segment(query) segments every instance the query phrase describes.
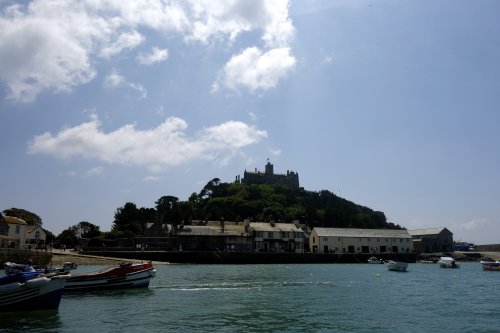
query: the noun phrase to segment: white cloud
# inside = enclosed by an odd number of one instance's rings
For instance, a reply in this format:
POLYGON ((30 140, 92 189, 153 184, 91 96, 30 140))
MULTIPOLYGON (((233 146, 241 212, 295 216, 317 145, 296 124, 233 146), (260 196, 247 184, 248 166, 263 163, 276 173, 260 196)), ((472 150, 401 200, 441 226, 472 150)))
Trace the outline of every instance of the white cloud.
POLYGON ((257 90, 266 90, 275 87, 281 79, 285 78, 291 70, 295 68, 296 61, 289 48, 277 48, 264 53, 259 48, 253 47, 245 50, 240 54, 233 57, 225 66, 220 76, 213 86, 213 91, 218 91, 221 87, 236 91, 242 86, 253 92, 257 90))
POLYGON ((94 177, 103 175, 104 171, 104 168, 101 166, 99 166, 88 170, 85 174, 86 177, 94 177))
POLYGON ((460 230, 469 231, 480 229, 489 224, 490 223, 486 220, 482 219, 473 219, 473 220, 460 224, 459 227, 460 230))
POLYGON ((157 63, 164 61, 168 59, 169 54, 167 49, 162 49, 155 47, 154 46, 149 54, 140 54, 137 59, 138 59, 139 63, 146 65, 149 65, 157 63))
POLYGON ((108 88, 109 89, 115 89, 121 87, 128 87, 138 92, 141 98, 143 98, 143 99, 147 97, 147 91, 142 85, 130 82, 129 82, 119 73, 115 70, 114 70, 105 78, 104 82, 104 86, 108 88))
POLYGON ((105 79, 104 84, 107 88, 111 88, 110 89, 119 87, 125 84, 126 82, 125 78, 120 74, 116 71, 114 69, 105 79))
POLYGON ((236 39, 241 33, 256 30, 262 30, 262 38, 268 47, 282 47, 287 45, 293 36, 295 31, 291 21, 288 15, 289 1, 283 0, 267 1, 269 0, 240 1, 233 0, 225 1, 201 0, 191 0, 192 11, 191 22, 191 31, 187 38, 188 41, 194 40, 209 43, 210 39, 219 40, 226 36, 232 41, 236 39))
POLYGON ((153 171, 158 171, 199 159, 211 160, 215 162, 224 161, 233 154, 244 147, 258 142, 268 134, 242 122, 231 121, 212 127, 203 129, 195 136, 189 138, 185 133, 188 125, 183 119, 171 117, 157 127, 149 130, 142 131, 136 129, 134 125, 129 124, 122 127, 113 132, 105 133, 100 130, 101 123, 95 114, 89 121, 75 127, 62 129, 59 133, 53 135, 47 132, 34 138, 29 144, 28 149, 29 153, 53 155, 59 158, 68 159, 76 157, 83 157, 113 164, 129 165, 145 167, 153 171))
POLYGON ((105 58, 109 58, 117 54, 126 49, 132 49, 136 47, 144 41, 144 37, 140 35, 136 30, 131 32, 125 32, 118 36, 117 40, 108 44, 103 48, 101 50, 100 55, 105 58))
MULTIPOLYGON (((294 34, 294 28, 289 16, 289 0, 268 1, 264 0, 201 0, 179 1, 152 0, 138 1, 112 0, 74 0, 60 1, 34 0, 24 5, 0 5, 0 81, 5 84, 8 99, 23 102, 33 102, 42 91, 69 91, 96 78, 97 70, 94 64, 98 56, 111 60, 114 56, 131 50, 147 42, 146 36, 140 33, 141 29, 159 33, 167 38, 173 35, 184 37, 187 43, 198 42, 206 44, 222 41, 234 42, 243 32, 260 31, 264 58, 271 56, 277 60, 276 53, 286 53, 286 65, 275 64, 276 70, 260 71, 259 76, 269 75, 269 78, 259 78, 254 84, 247 81, 239 82, 244 88, 254 89, 256 83, 261 90, 276 84, 276 72, 281 72, 281 77, 293 67, 289 62, 296 62, 289 50, 289 44, 294 34)), ((139 61, 145 65, 167 60, 168 51, 154 48, 151 53, 139 56, 139 61)), ((226 75, 235 62, 242 59, 240 55, 231 58, 224 71, 226 75)), ((239 83, 233 80, 233 86, 239 83)))
POLYGON ((283 152, 279 149, 271 149, 270 152, 271 156, 275 157, 281 155, 282 153, 283 152))
POLYGON ((3 15, 0 16, 0 65, 0 80, 7 84, 7 99, 32 102, 41 91, 48 89, 59 91, 67 91, 76 86, 87 83, 95 77, 96 72, 89 61, 88 52, 83 41, 79 41, 78 35, 73 35, 71 29, 67 29, 62 23, 43 16, 37 16, 30 14, 25 15, 20 13, 21 7, 17 5, 5 9, 3 15))
POLYGON ((333 57, 331 56, 325 56, 322 62, 324 64, 328 64, 332 63, 333 59, 333 57))

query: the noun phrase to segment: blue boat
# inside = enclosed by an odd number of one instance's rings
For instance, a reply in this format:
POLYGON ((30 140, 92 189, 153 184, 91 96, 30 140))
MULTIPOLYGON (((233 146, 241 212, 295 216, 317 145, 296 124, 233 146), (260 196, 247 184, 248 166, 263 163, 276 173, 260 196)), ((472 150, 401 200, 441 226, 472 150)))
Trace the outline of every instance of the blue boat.
POLYGON ((30 266, 7 263, 5 268, 6 274, 0 277, 0 312, 58 309, 66 282, 67 276, 54 274, 44 274, 44 271, 34 269, 30 266))

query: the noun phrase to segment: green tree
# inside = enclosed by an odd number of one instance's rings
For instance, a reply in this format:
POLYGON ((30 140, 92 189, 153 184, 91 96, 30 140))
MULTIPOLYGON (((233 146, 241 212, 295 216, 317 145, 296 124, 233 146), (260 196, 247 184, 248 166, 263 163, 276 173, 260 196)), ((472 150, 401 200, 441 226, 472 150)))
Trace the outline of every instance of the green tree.
POLYGON ((131 232, 136 235, 142 234, 143 230, 143 225, 140 219, 140 212, 135 203, 127 202, 124 206, 117 209, 114 216, 114 220, 112 228, 114 230, 123 232, 127 231, 131 232))
POLYGON ((11 216, 19 218, 23 220, 29 225, 42 227, 42 219, 36 214, 26 210, 17 208, 11 208, 4 211, 4 215, 11 216))
POLYGON ((90 238, 99 237, 101 234, 100 227, 89 222, 85 221, 81 221, 76 225, 72 227, 71 227, 77 236, 81 237, 82 238, 90 238))
POLYGON ((77 244, 79 243, 79 239, 77 234, 75 232, 74 228, 70 227, 69 228, 63 231, 56 238, 58 244, 59 242, 59 245, 64 245, 68 248, 72 248, 77 244))
POLYGON ((173 228, 174 233, 181 221, 181 218, 178 206, 179 199, 174 196, 163 196, 155 202, 156 206, 156 210, 158 215, 158 219, 159 223, 164 224, 171 224, 173 228))

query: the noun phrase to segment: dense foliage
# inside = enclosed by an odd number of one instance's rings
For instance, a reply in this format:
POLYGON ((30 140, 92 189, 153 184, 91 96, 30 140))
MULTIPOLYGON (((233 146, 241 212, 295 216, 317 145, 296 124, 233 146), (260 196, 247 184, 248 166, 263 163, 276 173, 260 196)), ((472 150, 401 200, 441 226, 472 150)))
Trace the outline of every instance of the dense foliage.
MULTIPOLYGON (((90 239, 92 243, 103 244, 112 239, 143 235, 148 224, 155 223, 177 225, 183 224, 188 225, 194 220, 212 220, 241 221, 245 219, 256 221, 267 221, 271 220, 287 222, 298 220, 312 227, 376 228, 385 229, 403 229, 398 225, 387 222, 384 213, 354 203, 325 190, 317 192, 296 189, 283 185, 223 183, 217 177, 206 184, 199 193, 192 193, 187 201, 181 201, 175 196, 163 196, 156 201, 154 208, 139 208, 131 201, 116 210, 111 231, 103 233, 98 226, 86 221, 82 221, 62 232, 56 237, 49 232, 47 242, 52 242, 69 247, 79 244, 82 238, 90 239)), ((33 225, 42 225, 42 220, 38 215, 22 209, 12 208, 4 211, 5 215, 16 216, 33 225)))
POLYGON ((16 217, 21 219, 25 221, 28 225, 33 226, 37 226, 42 227, 42 219, 36 214, 26 210, 17 208, 12 208, 4 210, 4 215, 9 216, 16 217))
POLYGON ((287 222, 299 220, 311 227, 379 228, 392 229, 402 229, 399 225, 387 222, 384 213, 354 203, 339 197, 328 191, 324 190, 319 192, 307 191, 303 189, 296 189, 283 185, 253 185, 234 183, 222 183, 218 178, 214 178, 198 193, 193 193, 187 201, 181 201, 175 196, 164 196, 155 202, 156 208, 137 208, 135 204, 129 202, 116 210, 113 231, 127 232, 137 235, 144 233, 146 224, 156 222, 174 224, 190 224, 192 220, 212 220, 241 221, 248 218, 257 221, 264 221, 273 220, 287 222))

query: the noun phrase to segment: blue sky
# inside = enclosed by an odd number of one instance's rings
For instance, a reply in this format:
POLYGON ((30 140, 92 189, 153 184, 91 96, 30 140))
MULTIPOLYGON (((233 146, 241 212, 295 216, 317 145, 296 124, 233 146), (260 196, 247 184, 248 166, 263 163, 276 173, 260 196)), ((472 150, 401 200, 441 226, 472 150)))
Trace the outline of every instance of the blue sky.
POLYGON ((455 239, 483 244, 500 242, 500 129, 500 38, 499 1, 388 1, 263 1, 122 1, 15 1, 0 0, 0 151, 2 155, 0 209, 22 208, 39 214, 45 228, 56 234, 81 221, 89 221, 108 231, 111 227, 116 209, 129 202, 148 208, 163 195, 173 195, 185 200, 215 176, 228 183, 245 170, 263 169, 268 157, 279 174, 291 170, 299 173, 301 186, 310 191, 327 190, 362 205, 384 212, 389 221, 411 229, 445 226, 453 232, 455 239))

